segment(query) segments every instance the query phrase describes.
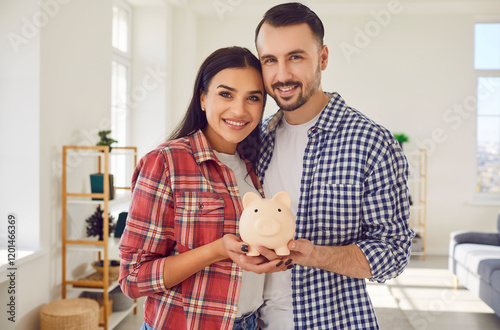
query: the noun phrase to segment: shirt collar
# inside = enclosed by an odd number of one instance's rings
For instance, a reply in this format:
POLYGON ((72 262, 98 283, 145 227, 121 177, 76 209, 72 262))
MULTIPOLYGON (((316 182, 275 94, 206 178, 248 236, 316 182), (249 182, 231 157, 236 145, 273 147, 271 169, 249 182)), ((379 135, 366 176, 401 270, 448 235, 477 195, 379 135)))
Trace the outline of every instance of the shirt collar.
MULTIPOLYGON (((209 160, 213 160, 218 161, 218 159, 215 154, 207 139, 202 130, 199 130, 193 134, 189 137, 193 146, 194 154, 195 161, 199 164, 209 160)), ((242 148, 239 144, 236 149, 236 150, 239 155, 246 163, 250 163, 244 156, 242 148)))
MULTIPOLYGON (((311 127, 310 132, 312 132, 317 129, 329 131, 335 131, 337 128, 346 110, 346 106, 344 101, 340 95, 336 92, 332 93, 326 92, 325 93, 330 100, 327 104, 322 110, 320 115, 317 121, 313 127, 311 127)), ((284 115, 284 111, 280 109, 274 116, 270 119, 266 129, 268 133, 275 130, 281 121, 284 115)))
POLYGON ((190 139, 193 146, 194 156, 196 163, 200 164, 208 160, 216 160, 216 156, 215 156, 209 143, 206 137, 203 133, 201 129, 195 132, 195 133, 188 137, 190 139))

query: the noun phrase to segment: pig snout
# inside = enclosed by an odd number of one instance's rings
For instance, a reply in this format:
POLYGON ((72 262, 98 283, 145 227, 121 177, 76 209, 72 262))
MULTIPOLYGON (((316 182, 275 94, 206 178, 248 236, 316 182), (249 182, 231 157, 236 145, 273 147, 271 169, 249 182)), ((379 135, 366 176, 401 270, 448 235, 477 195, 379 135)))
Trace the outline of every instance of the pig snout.
POLYGON ((258 234, 264 236, 273 236, 277 234, 280 230, 281 227, 279 222, 273 219, 266 218, 268 219, 260 219, 255 222, 255 229, 258 234))

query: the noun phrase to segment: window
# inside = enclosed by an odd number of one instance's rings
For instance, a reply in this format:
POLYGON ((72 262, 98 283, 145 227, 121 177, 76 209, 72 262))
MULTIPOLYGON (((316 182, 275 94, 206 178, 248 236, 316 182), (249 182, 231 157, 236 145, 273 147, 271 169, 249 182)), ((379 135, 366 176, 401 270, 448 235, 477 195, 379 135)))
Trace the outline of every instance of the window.
POLYGON ((477 79, 477 170, 477 191, 481 196, 486 198, 490 197, 497 199, 500 194, 500 23, 476 23, 475 28, 474 63, 477 79))
MULTIPOLYGON (((113 51, 111 81, 111 128, 112 132, 111 137, 118 141, 115 146, 125 146, 129 145, 129 131, 130 111, 129 98, 130 82, 131 60, 130 42, 131 20, 131 7, 121 1, 116 1, 113 7, 112 30, 112 47, 113 51)), ((121 187, 128 186, 130 182, 130 170, 125 156, 115 156, 110 158, 110 171, 114 176, 115 186, 121 187)))

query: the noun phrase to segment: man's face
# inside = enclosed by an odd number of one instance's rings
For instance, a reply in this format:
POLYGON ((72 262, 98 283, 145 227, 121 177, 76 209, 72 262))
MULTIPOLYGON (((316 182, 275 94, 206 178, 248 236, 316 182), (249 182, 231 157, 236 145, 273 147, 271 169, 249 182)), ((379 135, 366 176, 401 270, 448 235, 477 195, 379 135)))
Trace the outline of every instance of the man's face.
POLYGON ((257 37, 257 48, 262 67, 264 83, 267 91, 275 100, 281 109, 291 111, 298 109, 308 101, 314 93, 320 91, 321 77, 321 71, 326 68, 328 53, 326 46, 320 47, 310 27, 305 23, 281 27, 274 27, 264 22, 257 37))

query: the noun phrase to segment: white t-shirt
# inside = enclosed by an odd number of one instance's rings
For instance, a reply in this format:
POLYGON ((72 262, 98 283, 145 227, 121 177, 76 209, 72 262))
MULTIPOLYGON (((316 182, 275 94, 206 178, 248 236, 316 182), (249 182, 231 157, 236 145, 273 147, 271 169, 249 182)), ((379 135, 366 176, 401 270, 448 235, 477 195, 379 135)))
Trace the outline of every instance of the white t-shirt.
MULTIPOLYGON (((297 125, 292 125, 287 122, 284 115, 276 131, 275 143, 273 155, 266 172, 263 185, 266 198, 271 198, 277 193, 281 191, 285 191, 289 193, 291 197, 291 210, 296 217, 299 202, 304 153, 308 140, 307 132, 316 122, 319 117, 319 113, 315 118, 305 124, 297 125)), ((281 272, 266 274, 264 290, 264 304, 260 309, 261 325, 262 329, 282 330, 294 328, 292 304, 291 275, 291 270, 281 272)), ((287 260, 286 256, 282 260, 287 260)))
MULTIPOLYGON (((243 270, 241 287, 236 317, 239 317, 243 315, 254 311, 262 305, 264 300, 263 298, 264 284, 265 278, 264 274, 257 274, 243 270)), ((224 164, 232 170, 235 176, 241 198, 248 192, 253 192, 261 195, 254 186, 250 177, 247 173, 245 162, 241 159, 237 153, 232 155, 214 151, 218 159, 224 164)))

